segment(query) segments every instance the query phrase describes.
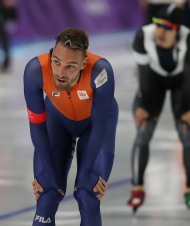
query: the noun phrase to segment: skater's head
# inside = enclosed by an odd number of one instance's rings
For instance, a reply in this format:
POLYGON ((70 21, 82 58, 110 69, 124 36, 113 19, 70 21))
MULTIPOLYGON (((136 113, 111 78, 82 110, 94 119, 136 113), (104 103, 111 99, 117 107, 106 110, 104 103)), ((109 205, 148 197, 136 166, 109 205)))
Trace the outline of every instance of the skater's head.
POLYGON ((158 12, 156 15, 156 17, 153 17, 153 22, 155 25, 155 33, 156 41, 157 45, 163 48, 171 48, 174 44, 176 40, 178 35, 178 31, 181 24, 182 16, 182 9, 178 8, 175 4, 171 4, 168 6, 162 7, 158 12))
POLYGON ((85 30, 80 29, 76 28, 66 28, 68 29, 62 31, 56 38, 56 43, 52 53, 51 60, 51 64, 52 72, 54 80, 54 84, 57 90, 62 90, 60 91, 66 90, 69 94, 73 86, 78 82, 81 74, 81 72, 86 67, 88 60, 87 51, 89 43, 88 36, 88 35, 85 30))

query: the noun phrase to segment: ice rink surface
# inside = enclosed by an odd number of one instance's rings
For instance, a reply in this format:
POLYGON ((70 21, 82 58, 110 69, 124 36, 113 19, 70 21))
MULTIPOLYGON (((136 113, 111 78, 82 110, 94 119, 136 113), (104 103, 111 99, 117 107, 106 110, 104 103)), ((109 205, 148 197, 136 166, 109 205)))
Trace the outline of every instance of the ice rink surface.
MULTIPOLYGON (((131 112, 131 106, 135 92, 137 88, 137 74, 132 55, 131 46, 134 32, 121 32, 121 33, 98 35, 94 35, 90 37, 90 46, 89 51, 105 57, 112 65, 115 76, 115 96, 118 102, 120 111, 117 131, 115 157, 114 166, 109 180, 107 193, 102 202, 101 207, 103 226, 189 226, 190 222, 190 212, 186 209, 183 198, 185 179, 182 157, 181 145, 178 138, 173 122, 168 93, 165 103, 163 112, 158 124, 151 143, 151 152, 149 164, 146 171, 146 179, 145 188, 147 197, 145 203, 134 218, 131 210, 126 204, 132 187, 130 183, 131 173, 130 166, 131 147, 136 133, 131 112)), ((0 74, 0 226, 31 226, 35 210, 35 203, 31 183, 33 179, 32 164, 33 152, 33 148, 30 137, 29 128, 23 91, 23 74, 26 63, 35 56, 49 51, 54 46, 54 41, 50 41, 31 43, 12 47, 13 61, 11 72, 4 74, 0 74)), ((73 197, 73 186, 76 173, 76 159, 74 157, 68 180, 68 185, 66 197, 61 203, 56 216, 56 226, 76 226, 80 225, 80 219, 77 204, 73 197)))

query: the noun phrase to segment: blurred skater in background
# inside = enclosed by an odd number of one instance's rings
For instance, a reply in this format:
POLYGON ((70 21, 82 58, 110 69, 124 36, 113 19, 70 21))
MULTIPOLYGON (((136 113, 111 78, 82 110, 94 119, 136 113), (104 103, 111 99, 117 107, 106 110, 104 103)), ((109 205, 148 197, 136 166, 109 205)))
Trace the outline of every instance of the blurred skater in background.
POLYGON ((12 20, 16 20, 17 18, 17 11, 16 9, 14 0, 0 0, 0 41, 3 52, 3 58, 0 63, 1 63, 0 67, 0 71, 4 72, 8 70, 10 66, 11 62, 10 47, 10 42, 8 33, 6 25, 7 21, 12 20))
POLYGON ((186 205, 190 210, 190 30, 181 24, 182 16, 182 9, 178 8, 175 4, 171 4, 168 6, 164 6, 158 13, 158 17, 153 17, 153 23, 145 26, 137 32, 133 44, 134 58, 138 67, 139 75, 139 89, 134 100, 133 107, 134 118, 137 130, 137 132, 132 151, 132 179, 133 187, 128 205, 134 208, 134 210, 141 206, 145 198, 144 183, 144 173, 148 162, 149 154, 149 143, 151 139, 162 110, 167 90, 169 90, 171 94, 171 102, 174 121, 181 141, 183 146, 183 157, 187 180, 186 183, 186 190, 184 195, 186 205))

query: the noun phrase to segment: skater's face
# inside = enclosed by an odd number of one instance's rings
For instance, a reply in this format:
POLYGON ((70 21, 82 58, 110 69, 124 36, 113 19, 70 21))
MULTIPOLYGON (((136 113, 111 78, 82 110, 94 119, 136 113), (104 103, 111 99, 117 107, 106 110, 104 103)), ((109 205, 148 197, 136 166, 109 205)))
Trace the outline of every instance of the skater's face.
POLYGON ((54 84, 57 89, 61 91, 65 90, 69 93, 72 88, 77 82, 79 78, 80 74, 80 71, 84 69, 86 67, 87 61, 87 57, 84 57, 81 50, 77 49, 73 49, 66 47, 59 43, 55 46, 55 47, 52 54, 51 62, 52 72, 54 80, 54 84))
POLYGON ((173 46, 176 40, 177 34, 177 26, 175 26, 168 21, 164 20, 160 20, 163 21, 163 24, 157 23, 155 23, 155 36, 157 45, 163 48, 169 48, 173 46))

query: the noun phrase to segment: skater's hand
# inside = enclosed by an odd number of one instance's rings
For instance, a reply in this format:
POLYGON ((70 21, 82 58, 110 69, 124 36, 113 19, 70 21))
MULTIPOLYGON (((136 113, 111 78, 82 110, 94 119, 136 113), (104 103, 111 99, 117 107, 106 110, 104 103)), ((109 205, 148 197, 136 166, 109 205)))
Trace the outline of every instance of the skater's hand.
POLYGON ((35 196, 35 197, 36 202, 39 198, 41 196, 37 193, 39 192, 43 192, 44 191, 42 187, 35 178, 34 181, 32 183, 33 189, 33 193, 35 196))
POLYGON ((86 176, 86 180, 83 180, 84 185, 88 183, 89 183, 88 186, 84 186, 80 185, 79 187, 75 186, 74 190, 76 193, 77 189, 79 189, 83 188, 95 195, 96 195, 96 197, 100 200, 102 200, 103 196, 104 196, 107 189, 107 182, 103 180, 100 176, 97 175, 97 176, 93 178, 88 176, 87 178, 86 176), (91 185, 89 182, 93 182, 94 179, 94 182, 92 186, 91 185), (94 185, 95 183, 95 187, 94 185))
POLYGON ((142 130, 144 128, 145 130, 146 126, 146 121, 145 121, 149 116, 149 114, 145 109, 141 108, 137 108, 136 112, 135 113, 135 122, 137 126, 137 127, 142 126, 142 130))
POLYGON ((99 179, 97 183, 93 189, 94 192, 99 192, 99 193, 96 197, 100 200, 102 200, 103 196, 104 196, 107 189, 107 183, 108 182, 104 181, 100 176, 99 179))
MULTIPOLYGON (((40 197, 41 196, 37 193, 39 192, 43 192, 44 191, 42 187, 35 178, 34 181, 32 183, 33 189, 33 193, 35 196, 35 200, 37 201, 40 197)), ((56 190, 62 195, 64 195, 64 193, 62 189, 58 189, 60 190, 56 190)))
POLYGON ((181 117, 181 120, 185 122, 190 126, 190 111, 185 112, 181 117))

